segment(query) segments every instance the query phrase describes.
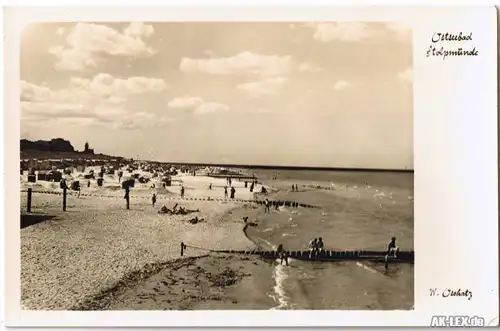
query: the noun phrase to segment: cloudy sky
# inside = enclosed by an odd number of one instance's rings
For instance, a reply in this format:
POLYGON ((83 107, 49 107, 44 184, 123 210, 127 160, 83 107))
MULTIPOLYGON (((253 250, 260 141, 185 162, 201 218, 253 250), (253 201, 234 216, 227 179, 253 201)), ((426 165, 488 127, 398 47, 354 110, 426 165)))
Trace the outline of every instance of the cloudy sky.
POLYGON ((163 161, 190 162, 381 168, 413 168, 413 141, 412 54, 411 31, 396 23, 331 22, 323 23, 126 23, 75 23, 30 25, 23 30, 21 44, 21 138, 33 139, 65 138, 81 151, 86 141, 100 153, 163 161))

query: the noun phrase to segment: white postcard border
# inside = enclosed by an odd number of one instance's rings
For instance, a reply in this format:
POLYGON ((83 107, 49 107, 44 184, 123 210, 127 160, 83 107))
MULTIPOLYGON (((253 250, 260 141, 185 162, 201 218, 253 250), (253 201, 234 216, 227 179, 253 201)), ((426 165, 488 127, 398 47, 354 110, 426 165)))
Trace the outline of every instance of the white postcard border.
POLYGON ((478 315, 489 321, 498 317, 498 278, 497 117, 497 42, 496 9, 492 6, 479 8, 435 7, 431 8, 389 7, 285 8, 178 8, 174 9, 142 8, 48 8, 4 9, 5 29, 5 126, 5 184, 9 192, 18 192, 19 184, 17 177, 19 148, 19 40, 14 33, 27 21, 89 20, 94 21, 158 21, 209 20, 327 21, 345 20, 362 21, 400 21, 412 26, 414 42, 414 158, 415 178, 415 311, 268 311, 68 312, 20 311, 19 224, 19 200, 17 194, 7 195, 5 226, 5 295, 6 325, 11 326, 352 326, 428 326, 432 315, 478 315), (443 59, 426 57, 425 52, 431 44, 430 39, 434 32, 456 32, 473 33, 472 45, 479 49, 479 56, 443 59), (434 298, 429 296, 429 288, 469 288, 475 294, 471 301, 462 298, 434 298))

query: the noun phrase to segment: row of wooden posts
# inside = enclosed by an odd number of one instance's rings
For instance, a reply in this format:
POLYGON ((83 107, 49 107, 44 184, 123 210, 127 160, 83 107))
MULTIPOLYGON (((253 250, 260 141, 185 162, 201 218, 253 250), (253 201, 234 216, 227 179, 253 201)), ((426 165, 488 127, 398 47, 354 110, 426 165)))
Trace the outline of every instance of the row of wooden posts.
MULTIPOLYGON (((310 208, 317 208, 314 206, 305 204, 301 204, 297 202, 289 201, 268 201, 273 206, 283 206, 295 208, 299 207, 310 208)), ((33 192, 32 188, 28 188, 27 191, 28 195, 27 202, 27 212, 31 212, 32 202, 32 196, 33 192)), ((125 194, 124 198, 126 201, 126 209, 129 210, 130 208, 130 189, 128 185, 125 185, 125 194)), ((67 192, 68 188, 63 186, 62 190, 63 200, 63 211, 66 211, 67 203, 67 192)), ((266 202, 262 200, 257 200, 253 203, 263 204, 266 202)), ((187 200, 191 200, 189 197, 187 200)))
MULTIPOLYGON (((31 213, 32 201, 32 197, 33 193, 32 188, 28 188, 27 191, 27 212, 30 213, 31 213)), ((63 211, 66 211, 67 207, 67 188, 63 188, 63 195, 62 193, 63 199, 63 211)))
MULTIPOLYGON (((33 192, 32 188, 28 188, 27 191, 27 212, 31 214, 32 208, 32 200, 33 192)), ((63 211, 67 211, 67 189, 68 188, 64 187, 62 193, 63 200, 62 207, 63 211)), ((130 209, 130 198, 129 189, 125 189, 126 210, 130 209)))

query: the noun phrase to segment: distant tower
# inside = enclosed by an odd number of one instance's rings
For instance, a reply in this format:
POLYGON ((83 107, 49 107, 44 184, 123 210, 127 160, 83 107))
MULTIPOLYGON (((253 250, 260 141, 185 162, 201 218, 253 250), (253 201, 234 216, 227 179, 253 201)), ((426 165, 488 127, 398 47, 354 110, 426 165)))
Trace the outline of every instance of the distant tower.
POLYGON ((86 154, 89 150, 89 146, 88 142, 85 143, 84 151, 86 154))

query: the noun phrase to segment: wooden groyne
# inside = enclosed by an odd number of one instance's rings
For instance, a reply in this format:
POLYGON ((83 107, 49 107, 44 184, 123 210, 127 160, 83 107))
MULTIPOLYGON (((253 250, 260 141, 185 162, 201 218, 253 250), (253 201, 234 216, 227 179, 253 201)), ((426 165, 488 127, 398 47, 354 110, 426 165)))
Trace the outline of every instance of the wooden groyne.
MULTIPOLYGON (((234 199, 216 198, 206 197, 208 198, 199 197, 195 198, 191 197, 187 197, 156 195, 158 201, 162 200, 171 201, 206 201, 219 202, 248 203, 262 205, 264 205, 265 200, 249 199, 234 199)), ((297 208, 299 207, 304 208, 318 208, 320 207, 294 201, 268 200, 270 204, 270 208, 282 207, 297 208)), ((59 195, 63 196, 63 202, 65 199, 64 191, 34 190, 30 188, 26 190, 21 190, 21 193, 28 193, 28 202, 27 211, 30 212, 31 208, 31 203, 33 198, 33 194, 46 194, 59 195)), ((122 199, 124 195, 112 195, 89 193, 82 193, 78 191, 74 191, 68 190, 66 194, 85 198, 85 197, 108 198, 122 199)), ((139 200, 150 200, 152 196, 146 195, 133 195, 130 191, 129 196, 130 201, 139 200)))
MULTIPOLYGON (((385 262, 386 251, 376 251, 349 250, 345 251, 325 251, 319 254, 311 256, 311 251, 289 251, 288 256, 293 259, 312 261, 321 261, 326 262, 330 261, 361 260, 367 260, 379 262, 385 262)), ((250 251, 220 250, 219 253, 239 254, 252 255, 257 255, 263 258, 270 259, 276 259, 280 257, 277 251, 257 251, 259 250, 250 251)), ((402 251, 397 254, 397 258, 390 256, 388 261, 395 262, 414 263, 414 251, 402 251)))
MULTIPOLYGON (((261 205, 264 205, 265 201, 264 200, 250 199, 237 199, 204 197, 186 197, 182 198, 178 196, 173 196, 157 195, 157 200, 178 201, 200 201, 223 202, 245 203, 249 203, 261 205)), ((280 207, 299 208, 297 207, 306 208, 319 208, 319 207, 294 201, 272 200, 268 200, 270 204, 270 208, 280 207)), ((114 198, 122 199, 124 195, 111 195, 91 193, 83 193, 76 191, 72 191, 68 190, 67 195, 75 195, 81 197, 114 198)), ((31 194, 40 194, 63 195, 63 190, 54 191, 50 190, 31 190, 31 194)), ((151 200, 151 195, 135 195, 130 191, 130 200, 151 200)), ((29 188, 28 190, 21 190, 21 193, 25 193, 29 192, 29 188)))

